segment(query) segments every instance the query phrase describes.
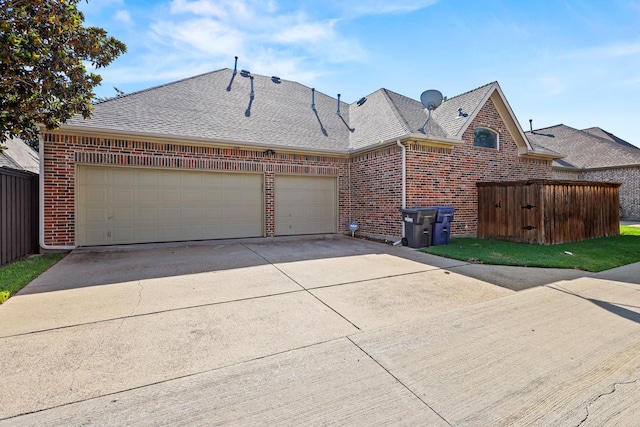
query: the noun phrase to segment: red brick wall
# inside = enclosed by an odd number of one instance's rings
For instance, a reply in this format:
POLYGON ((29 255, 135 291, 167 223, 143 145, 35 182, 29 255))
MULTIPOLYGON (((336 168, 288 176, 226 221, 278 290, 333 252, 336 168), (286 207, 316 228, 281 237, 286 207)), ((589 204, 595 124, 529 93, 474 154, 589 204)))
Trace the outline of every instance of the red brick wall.
POLYGON ((475 184, 479 181, 499 181, 531 179, 535 178, 550 179, 552 172, 550 161, 519 158, 517 146, 506 127, 492 101, 488 100, 463 135, 464 144, 454 148, 447 153, 440 149, 433 149, 429 147, 409 146, 407 152, 407 207, 415 207, 429 205, 449 205, 455 207, 455 219, 450 228, 453 235, 477 235, 477 190, 475 184), (499 149, 477 147, 473 145, 474 129, 478 127, 489 128, 499 133, 499 149))
POLYGON ((141 166, 160 168, 173 168, 221 171, 243 171, 265 173, 265 227, 267 236, 274 236, 274 174, 293 174, 338 176, 339 198, 339 233, 347 229, 349 192, 348 188, 348 159, 332 157, 278 153, 266 157, 262 150, 245 150, 204 146, 86 137, 48 133, 43 135, 44 161, 44 188, 45 244, 53 246, 75 245, 75 167, 76 163, 106 165, 141 166))
POLYGON ((402 204, 402 185, 401 150, 399 146, 382 148, 381 150, 354 156, 351 160, 351 217, 359 224, 359 232, 364 234, 377 236, 400 237, 402 229, 400 211, 402 204))
POLYGON ((622 184, 620 188, 620 218, 627 220, 640 220, 640 166, 631 166, 627 167, 614 167, 606 169, 581 170, 577 171, 573 170, 569 171, 558 169, 554 170, 553 175, 553 179, 566 179, 609 182, 619 182, 622 184))
MULTIPOLYGON (((478 114, 463 136, 464 144, 451 149, 423 146, 416 144, 407 144, 407 197, 406 204, 407 208, 438 205, 446 205, 455 207, 455 219, 452 225, 452 234, 475 236, 477 232, 477 196, 476 181, 518 180, 537 178, 551 179, 551 161, 525 159, 518 157, 517 147, 490 99, 478 114), (499 149, 473 147, 473 132, 476 127, 487 127, 499 132, 499 149)), ((402 230, 402 223, 399 211, 401 204, 401 150, 396 146, 353 158, 351 164, 352 202, 352 215, 359 223, 361 232, 374 235, 400 237, 402 230)))
MULTIPOLYGON (((283 173, 339 176, 339 221, 338 232, 346 232, 351 221, 355 220, 364 234, 399 238, 403 232, 400 212, 402 188, 401 150, 398 146, 384 147, 377 151, 355 155, 349 160, 337 157, 278 153, 267 157, 261 150, 248 150, 179 144, 71 136, 50 133, 44 135, 45 205, 45 244, 54 245, 75 245, 75 203, 74 192, 76 163, 196 169, 218 171, 249 171, 265 173, 265 224, 267 237, 274 235, 273 188, 274 174, 283 173)), ((434 205, 453 205, 457 210, 451 233, 459 235, 475 235, 477 231, 477 196, 475 182, 480 181, 515 180, 534 178, 550 179, 552 173, 549 161, 523 159, 518 157, 516 144, 510 136, 493 104, 489 99, 463 137, 464 144, 452 149, 428 147, 412 144, 407 144, 407 207, 434 205), (473 131, 475 127, 488 127, 500 133, 499 150, 473 147, 473 131)))

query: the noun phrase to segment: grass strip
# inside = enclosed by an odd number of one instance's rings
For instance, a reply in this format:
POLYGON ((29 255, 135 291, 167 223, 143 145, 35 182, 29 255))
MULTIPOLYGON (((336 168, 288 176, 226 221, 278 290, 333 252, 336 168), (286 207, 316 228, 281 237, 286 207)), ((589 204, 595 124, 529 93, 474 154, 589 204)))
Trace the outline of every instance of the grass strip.
POLYGON ((423 252, 473 263, 499 265, 504 265, 534 267, 578 269, 593 272, 598 272, 640 261, 640 227, 626 226, 621 226, 621 234, 617 236, 604 237, 596 239, 553 245, 540 245, 474 238, 453 238, 449 245, 424 248, 423 252))
POLYGON ((19 291, 29 283, 64 257, 66 254, 41 254, 20 260, 4 266, 0 267, 0 304, 4 303, 10 297, 19 291))

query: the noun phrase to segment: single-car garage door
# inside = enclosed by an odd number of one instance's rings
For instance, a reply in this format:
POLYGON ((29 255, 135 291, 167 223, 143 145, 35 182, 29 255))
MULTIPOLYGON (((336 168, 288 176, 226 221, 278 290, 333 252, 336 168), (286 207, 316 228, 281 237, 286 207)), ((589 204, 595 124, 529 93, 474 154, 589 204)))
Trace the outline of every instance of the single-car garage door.
POLYGON ((275 220, 275 235, 292 235, 336 233, 337 225, 337 186, 335 177, 282 175, 275 175, 275 198, 274 202, 275 220))
POLYGON ((78 165, 76 183, 76 245, 83 246, 213 239, 263 236, 263 174, 225 173, 196 171, 78 165))

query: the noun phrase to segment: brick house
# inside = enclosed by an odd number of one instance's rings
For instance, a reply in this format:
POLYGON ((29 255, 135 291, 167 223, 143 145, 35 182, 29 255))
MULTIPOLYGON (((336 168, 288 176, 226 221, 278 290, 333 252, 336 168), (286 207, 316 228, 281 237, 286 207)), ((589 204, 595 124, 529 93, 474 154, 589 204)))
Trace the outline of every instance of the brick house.
POLYGON ((382 88, 351 105, 295 82, 224 69, 96 103, 92 120, 75 118, 56 131, 41 130, 43 216, 41 243, 44 249, 68 249, 76 246, 348 232, 348 225, 355 220, 363 234, 398 241, 402 234, 401 206, 452 205, 457 209, 452 234, 475 235, 477 227, 476 181, 551 178, 551 162, 561 156, 548 150, 534 148, 527 139, 496 81, 445 101, 433 113, 427 124, 427 111, 420 102, 382 88))
POLYGON ((621 183, 620 192, 620 218, 630 220, 640 220, 640 148, 635 146, 600 128, 596 127, 580 130, 562 124, 525 132, 533 146, 564 153, 565 157, 561 159, 556 159, 552 164, 553 171, 552 175, 553 179, 617 182, 621 183))

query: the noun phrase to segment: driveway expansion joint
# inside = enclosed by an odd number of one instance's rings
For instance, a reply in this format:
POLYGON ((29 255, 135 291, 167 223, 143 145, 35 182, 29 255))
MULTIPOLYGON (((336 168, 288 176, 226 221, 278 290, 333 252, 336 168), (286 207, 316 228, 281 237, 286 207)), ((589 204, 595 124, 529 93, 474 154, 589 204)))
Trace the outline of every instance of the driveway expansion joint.
POLYGON ((361 328, 356 325, 351 321, 332 307, 326 303, 317 296, 310 291, 289 275, 283 271, 276 265, 272 262, 259 253, 243 244, 247 249, 255 253, 262 258, 274 268, 294 283, 302 289, 300 290, 307 293, 323 305, 353 326, 361 332, 361 328))
POLYGON ((398 383, 408 391, 414 396, 435 414, 444 421, 448 426, 454 426, 430 405, 397 377, 392 373, 381 363, 377 360, 370 354, 361 347, 348 336, 346 338, 361 351, 380 367, 398 383))

